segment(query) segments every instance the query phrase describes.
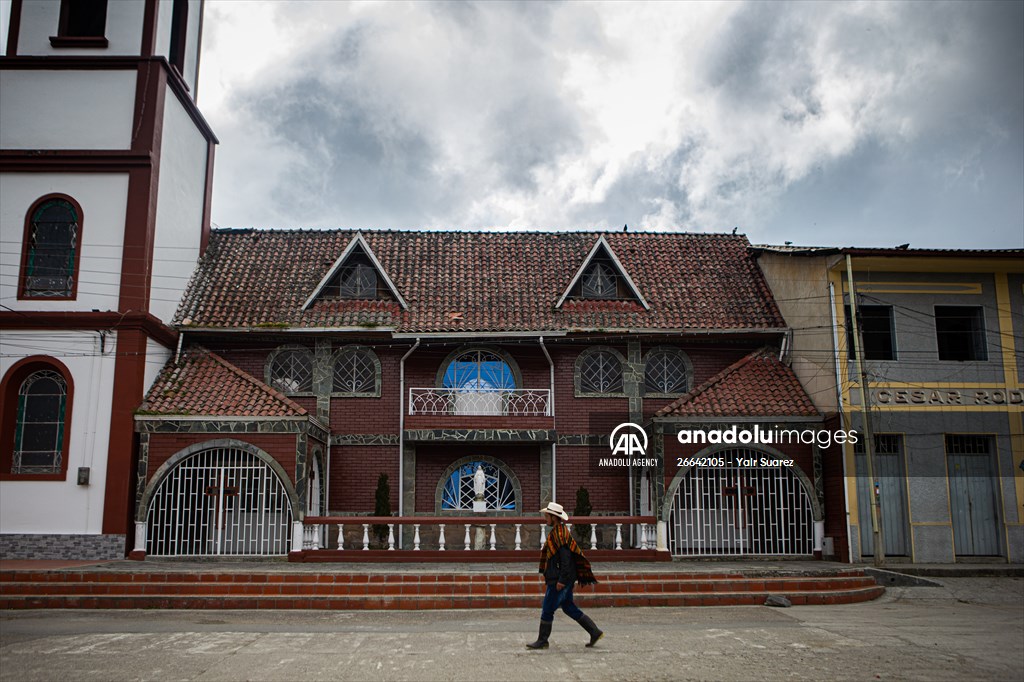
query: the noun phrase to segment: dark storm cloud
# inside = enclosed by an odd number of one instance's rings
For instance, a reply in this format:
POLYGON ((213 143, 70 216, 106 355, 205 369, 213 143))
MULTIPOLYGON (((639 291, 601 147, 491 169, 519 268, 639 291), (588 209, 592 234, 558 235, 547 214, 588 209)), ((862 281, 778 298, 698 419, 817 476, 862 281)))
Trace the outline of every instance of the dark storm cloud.
POLYGON ((1020 245, 1024 228, 1024 84, 1023 3, 754 3, 700 4, 441 3, 364 5, 276 4, 275 26, 308 39, 283 51, 258 77, 227 83, 226 114, 213 122, 223 142, 218 158, 214 219, 223 224, 425 227, 630 227, 656 229, 727 230, 736 224, 758 241, 889 243, 905 232, 919 245, 956 245, 965 223, 981 223, 990 246, 1020 245))

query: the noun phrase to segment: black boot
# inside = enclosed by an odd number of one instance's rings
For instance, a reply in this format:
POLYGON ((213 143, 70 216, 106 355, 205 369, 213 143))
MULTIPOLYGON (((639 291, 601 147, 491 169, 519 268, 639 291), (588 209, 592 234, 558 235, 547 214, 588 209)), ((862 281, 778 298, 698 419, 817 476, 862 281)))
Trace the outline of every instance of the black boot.
POLYGON ((592 647, 600 640, 604 633, 600 630, 588 615, 581 616, 577 622, 587 631, 591 638, 589 642, 584 646, 588 647, 592 647))
POLYGON ((540 621, 540 626, 538 640, 525 646, 530 649, 546 649, 549 645, 548 641, 552 628, 553 622, 540 621))

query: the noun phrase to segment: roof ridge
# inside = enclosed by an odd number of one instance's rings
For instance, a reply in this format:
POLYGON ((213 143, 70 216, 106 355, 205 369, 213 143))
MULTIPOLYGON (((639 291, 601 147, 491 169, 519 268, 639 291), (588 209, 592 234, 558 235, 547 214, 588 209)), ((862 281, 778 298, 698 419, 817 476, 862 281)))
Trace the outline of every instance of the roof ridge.
POLYGON ((619 230, 580 229, 555 230, 542 228, 534 229, 507 229, 503 228, 487 229, 476 228, 472 229, 379 228, 367 227, 327 227, 323 228, 307 227, 286 228, 232 227, 217 227, 210 230, 215 234, 251 234, 255 233, 272 234, 345 233, 362 233, 367 234, 390 233, 406 234, 479 235, 532 235, 547 236, 570 235, 625 235, 664 236, 717 237, 740 238, 747 240, 746 233, 692 231, 684 230, 632 230, 625 233, 619 230))
POLYGON ((219 364, 265 393, 283 403, 291 409, 296 411, 302 415, 308 416, 307 410, 277 390, 247 373, 225 359, 218 354, 200 345, 192 346, 207 354, 219 364))
POLYGON ((767 345, 752 352, 730 365, 695 388, 657 411, 655 416, 660 416, 690 402, 720 383, 743 367, 759 357, 765 356, 771 349, 767 345))

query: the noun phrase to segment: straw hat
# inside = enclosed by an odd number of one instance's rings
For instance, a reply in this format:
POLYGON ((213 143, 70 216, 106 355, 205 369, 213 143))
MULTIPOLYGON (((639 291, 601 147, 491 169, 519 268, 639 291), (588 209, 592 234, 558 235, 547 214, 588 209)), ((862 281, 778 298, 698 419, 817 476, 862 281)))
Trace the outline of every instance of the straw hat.
POLYGON ((540 510, 541 513, 548 514, 559 517, 564 520, 568 520, 569 516, 564 510, 562 505, 554 502, 549 502, 547 506, 544 509, 540 510))

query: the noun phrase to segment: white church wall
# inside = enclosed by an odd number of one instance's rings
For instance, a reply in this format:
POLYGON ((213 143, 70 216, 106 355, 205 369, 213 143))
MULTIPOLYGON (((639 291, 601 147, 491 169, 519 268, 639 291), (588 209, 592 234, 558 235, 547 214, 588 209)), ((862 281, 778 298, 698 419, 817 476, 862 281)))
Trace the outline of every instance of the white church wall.
POLYGON ((23 357, 42 355, 56 358, 66 366, 71 374, 74 390, 71 413, 71 432, 68 450, 67 478, 63 481, 0 481, 0 533, 9 534, 99 534, 102 528, 108 442, 112 403, 116 343, 115 334, 106 334, 101 355, 99 333, 94 331, 15 331, 5 330, 0 333, 0 376, 23 357), (89 485, 77 485, 78 467, 90 467, 89 485))
POLYGON ((169 91, 166 96, 163 126, 163 141, 161 146, 156 228, 150 310, 157 317, 167 323, 171 320, 197 261, 201 237, 206 178, 207 143, 175 95, 169 91))
POLYGON ((51 44, 49 38, 58 34, 60 15, 60 0, 24 0, 21 15, 21 26, 18 39, 18 54, 24 56, 77 56, 81 55, 100 56, 140 55, 145 3, 141 1, 118 0, 108 3, 105 34, 109 45, 105 48, 72 48, 66 47, 54 48, 51 44))
POLYGON ((136 79, 135 70, 69 71, 29 70, 24 71, 0 70, 0 122, 0 146, 4 149, 104 149, 127 150, 131 145, 136 79))
MULTIPOLYGON (((193 99, 195 99, 198 61, 199 57, 200 19, 202 11, 202 0, 188 0, 187 28, 186 37, 186 51, 183 78, 190 89, 193 99)), ((173 6, 174 0, 159 0, 158 15, 158 26, 155 47, 155 53, 169 59, 173 14, 173 6)))
POLYGON ((145 367, 144 378, 144 392, 147 392, 153 384, 159 373, 173 354, 174 350, 166 347, 152 339, 148 339, 147 343, 145 367))
POLYGON ((0 173, 0 298, 9 309, 19 311, 69 311, 116 310, 118 306, 119 284, 128 187, 128 173, 91 174, 22 173, 0 173), (76 300, 17 299, 26 216, 36 199, 51 193, 60 193, 73 197, 82 207, 81 246, 76 300))

